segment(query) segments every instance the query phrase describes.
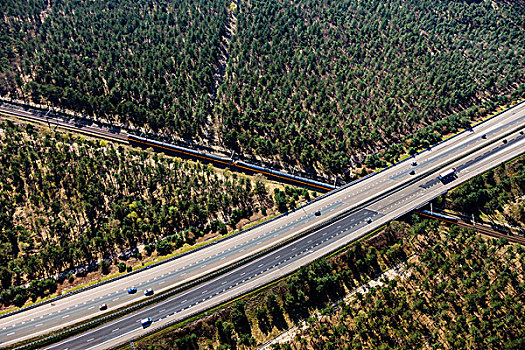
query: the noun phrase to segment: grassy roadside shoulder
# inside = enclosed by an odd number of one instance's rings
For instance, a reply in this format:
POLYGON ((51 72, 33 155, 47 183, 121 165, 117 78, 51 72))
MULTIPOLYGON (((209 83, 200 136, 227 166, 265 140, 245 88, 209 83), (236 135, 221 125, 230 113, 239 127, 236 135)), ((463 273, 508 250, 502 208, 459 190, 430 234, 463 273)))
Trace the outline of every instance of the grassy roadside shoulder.
MULTIPOLYGON (((141 270, 146 269, 150 266, 160 264, 185 255, 193 251, 215 243, 219 241, 223 240, 271 220, 280 215, 279 213, 269 215, 246 225, 241 229, 236 229, 231 231, 226 234, 211 238, 193 245, 185 245, 171 253, 166 255, 156 257, 156 258, 145 262, 141 262, 134 265, 129 265, 135 273, 139 272, 141 270)), ((7 314, 18 311, 21 312, 28 308, 35 307, 41 304, 44 304, 63 296, 107 282, 117 278, 121 278, 130 273, 128 272, 122 272, 112 273, 99 279, 77 285, 60 293, 53 294, 40 299, 34 302, 28 302, 21 307, 13 307, 0 311, 0 317, 7 314)))
MULTIPOLYGON (((298 320, 295 316, 294 302, 287 301, 287 295, 294 295, 293 286, 308 271, 321 269, 326 273, 330 274, 335 271, 342 272, 333 262, 345 258, 349 251, 362 251, 374 246, 372 252, 380 247, 403 239, 401 235, 391 236, 392 229, 389 224, 373 231, 344 247, 302 268, 264 286, 253 290, 241 296, 169 326, 161 330, 134 341, 134 349, 184 348, 183 343, 191 348, 216 348, 236 344, 244 348, 250 348, 257 344, 262 344, 285 329, 289 328, 298 320), (229 339, 221 339, 220 328, 219 324, 228 326, 233 325, 229 339), (209 329, 219 328, 212 338, 204 339, 201 335, 209 334, 209 329), (241 331, 247 329, 247 323, 251 332, 249 336, 241 331), (239 316, 239 310, 244 314, 244 318, 239 316), (263 332, 260 328, 267 328, 267 333, 263 332), (186 341, 194 341, 190 347, 186 341), (197 335, 198 340, 194 339, 193 334, 197 335), (332 266, 325 268, 325 264, 332 266), (267 323, 265 326, 259 323, 267 323)), ((324 302, 334 302, 326 295, 317 301, 310 299, 310 303, 303 301, 308 304, 308 309, 313 312, 324 308, 324 302)), ((378 269, 359 276, 355 279, 356 283, 369 280, 387 268, 382 262, 378 269)), ((303 307, 297 314, 302 318, 309 318, 303 307)), ((130 349, 129 344, 115 348, 123 350, 130 349)), ((351 290, 349 286, 342 288, 346 291, 351 290)))

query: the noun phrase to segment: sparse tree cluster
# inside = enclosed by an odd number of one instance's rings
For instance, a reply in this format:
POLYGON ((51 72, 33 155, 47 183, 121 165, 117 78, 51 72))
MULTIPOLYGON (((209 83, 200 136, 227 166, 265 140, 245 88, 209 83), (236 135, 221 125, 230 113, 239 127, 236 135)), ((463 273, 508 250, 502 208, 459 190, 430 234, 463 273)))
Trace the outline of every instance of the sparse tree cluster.
POLYGON ((392 280, 382 287, 374 288, 364 295, 358 295, 355 301, 342 305, 339 311, 323 318, 301 334, 300 341, 290 344, 292 349, 333 349, 350 348, 355 349, 424 348, 463 348, 520 349, 525 346, 523 324, 525 320, 523 310, 525 306, 523 269, 525 262, 525 250, 520 245, 509 246, 505 241, 492 239, 485 240, 481 237, 452 225, 444 235, 435 230, 427 230, 413 242, 417 245, 417 261, 409 265, 410 275, 406 280, 392 280))
MULTIPOLYGON (((45 131, 39 132, 30 125, 23 128, 9 122, 0 124, 0 269, 1 291, 25 282, 51 276, 68 269, 135 248, 140 244, 146 244, 145 253, 164 255, 185 244, 192 244, 206 233, 223 234, 236 227, 240 220, 249 218, 255 213, 273 208, 274 202, 262 179, 257 176, 255 180, 227 171, 218 171, 210 166, 98 141, 87 140, 82 137, 45 131)), ((281 192, 286 203, 292 203, 307 190, 286 188, 281 192)), ((34 295, 39 295, 54 288, 35 288, 34 295)), ((9 303, 13 301, 6 293, 0 302, 9 303)), ((107 273, 109 265, 105 260, 101 268, 107 273)), ((128 268, 123 263, 118 266, 121 273, 128 268)), ((33 293, 32 289, 25 293, 26 298, 33 293)))

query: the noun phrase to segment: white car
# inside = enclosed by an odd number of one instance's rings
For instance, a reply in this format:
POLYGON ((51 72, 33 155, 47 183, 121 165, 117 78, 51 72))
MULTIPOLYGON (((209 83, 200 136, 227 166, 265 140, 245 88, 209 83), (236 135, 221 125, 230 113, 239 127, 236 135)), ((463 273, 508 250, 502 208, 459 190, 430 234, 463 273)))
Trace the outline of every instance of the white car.
POLYGON ((142 318, 141 323, 143 327, 144 328, 148 327, 152 322, 152 318, 150 317, 144 319, 143 320, 142 318))

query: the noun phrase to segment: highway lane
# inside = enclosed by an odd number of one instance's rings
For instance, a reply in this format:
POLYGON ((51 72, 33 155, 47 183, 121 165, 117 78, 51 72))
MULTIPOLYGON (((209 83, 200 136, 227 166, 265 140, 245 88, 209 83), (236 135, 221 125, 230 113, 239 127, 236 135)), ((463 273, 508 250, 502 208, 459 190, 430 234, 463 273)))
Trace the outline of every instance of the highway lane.
POLYGON ((149 309, 135 314, 124 322, 115 322, 105 329, 103 334, 96 332, 90 332, 82 337, 86 341, 75 342, 79 345, 73 345, 66 343, 50 348, 65 349, 84 349, 93 345, 97 340, 108 336, 113 337, 115 333, 125 334, 136 329, 141 319, 149 317, 153 318, 154 322, 172 316, 176 313, 188 309, 238 286, 272 269, 277 268, 297 257, 307 255, 316 247, 326 244, 331 240, 351 229, 357 229, 366 225, 366 218, 379 215, 366 209, 362 209, 346 218, 321 230, 313 237, 305 237, 293 242, 289 246, 282 248, 271 254, 256 260, 242 267, 191 290, 183 293, 168 301, 160 303, 149 309))
MULTIPOLYGON (((303 217, 300 221, 292 222, 288 226, 276 228, 248 241, 243 242, 227 249, 216 253, 205 258, 180 267, 172 271, 151 278, 144 282, 133 283, 133 286, 137 287, 137 294, 127 294, 128 287, 105 294, 65 308, 57 309, 50 305, 46 314, 35 317, 34 312, 29 322, 21 321, 18 323, 6 324, 2 324, 2 331, 6 331, 6 334, 14 338, 23 334, 33 334, 36 329, 53 324, 62 325, 65 320, 72 317, 91 317, 96 314, 100 305, 105 303, 114 308, 117 303, 126 303, 148 298, 142 296, 142 292, 149 288, 156 288, 167 286, 182 280, 184 276, 192 275, 200 270, 204 269, 209 265, 217 264, 247 250, 255 247, 260 244, 279 236, 285 231, 292 230, 302 223, 306 223, 316 218, 314 214, 310 214, 303 217), (43 323, 44 316, 46 323, 43 323)), ((335 202, 325 208, 326 212, 332 211, 338 208, 342 203, 335 202)), ((137 280, 131 276, 126 282, 128 284, 137 280)))
MULTIPOLYGON (((63 326, 65 321, 75 322, 80 317, 91 317, 97 314, 99 305, 107 303, 110 309, 121 303, 126 303, 146 299, 142 294, 145 289, 152 288, 156 291, 165 286, 176 284, 188 276, 194 276, 198 273, 206 270, 208 265, 226 264, 230 259, 267 241, 273 240, 288 231, 295 229, 298 225, 307 223, 317 218, 311 213, 304 216, 299 220, 274 229, 250 239, 236 244, 207 257, 187 264, 179 263, 178 268, 148 279, 143 282, 136 282, 140 279, 135 276, 131 276, 120 284, 126 285, 122 289, 108 288, 100 297, 98 291, 88 291, 83 293, 84 301, 74 297, 68 298, 68 303, 61 308, 56 307, 56 305, 43 305, 40 309, 29 311, 27 315, 22 314, 18 316, 24 316, 26 320, 13 321, 13 318, 6 318, 0 333, 8 336, 0 339, 4 341, 10 337, 18 340, 21 335, 32 335, 39 329, 44 329, 52 325, 63 326), (128 294, 127 290, 131 285, 136 286, 138 290, 136 294, 128 294), (42 322, 44 318, 46 322, 42 322)), ((334 210, 342 203, 332 203, 323 209, 327 213, 334 210)))
POLYGON ((121 343, 146 332, 140 325, 140 320, 147 317, 153 317, 153 327, 159 327, 167 323, 181 319, 191 312, 200 311, 267 283, 325 254, 338 248, 395 218, 420 206, 447 190, 470 178, 520 154, 525 151, 525 136, 515 132, 506 144, 496 143, 488 149, 484 149, 450 165, 458 168, 458 178, 445 185, 440 182, 432 186, 425 186, 439 174, 439 170, 403 189, 395 192, 315 232, 233 271, 151 307, 126 317, 50 347, 47 349, 102 349, 121 343), (368 218, 372 218, 372 222, 368 223, 368 218))
POLYGON ((6 344, 62 327, 93 316, 99 313, 98 304, 108 303, 110 310, 144 298, 140 291, 150 287, 158 291, 183 283, 234 262, 286 239, 300 231, 310 228, 335 215, 356 206, 371 197, 386 192, 403 182, 411 179, 410 170, 415 168, 418 173, 426 171, 433 166, 447 161, 449 157, 479 146, 502 133, 515 127, 524 121, 525 106, 523 104, 474 129, 472 133, 465 133, 457 137, 415 157, 418 165, 412 166, 411 161, 402 163, 359 183, 337 192, 304 208, 289 214, 280 219, 238 236, 184 257, 107 285, 57 301, 54 306, 46 305, 1 320, 3 327, 0 331, 0 342, 6 344), (131 285, 139 286, 139 292, 135 295, 127 295, 126 290, 131 285), (312 214, 317 210, 321 210, 322 214, 319 218, 312 214), (483 132, 487 134, 486 140, 480 137, 483 132))

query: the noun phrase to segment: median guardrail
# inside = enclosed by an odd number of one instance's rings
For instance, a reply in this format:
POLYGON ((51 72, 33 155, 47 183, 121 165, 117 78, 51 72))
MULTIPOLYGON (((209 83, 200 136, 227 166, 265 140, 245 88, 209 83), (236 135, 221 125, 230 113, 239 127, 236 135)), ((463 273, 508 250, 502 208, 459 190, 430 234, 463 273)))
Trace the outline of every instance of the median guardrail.
MULTIPOLYGON (((0 319, 25 311, 32 309, 41 305, 56 301, 68 296, 72 295, 110 283, 120 279, 169 262, 187 255, 201 250, 250 231, 268 223, 279 219, 289 214, 292 211, 288 211, 266 221, 257 224, 251 227, 233 234, 214 241, 178 255, 153 264, 101 282, 70 292, 24 308, 18 309, 8 313, 0 315, 0 319)), ((338 188, 322 195, 299 207, 293 211, 303 209, 312 204, 329 196, 385 171, 397 165, 410 160, 410 157, 393 164, 379 171, 374 172, 364 177, 355 180, 344 186, 338 188)), ((478 126, 521 104, 525 103, 524 100, 476 124, 472 127, 478 126)), ((464 130, 445 139, 431 146, 434 147, 444 142, 452 139, 468 131, 468 129, 464 130)), ((413 178, 412 180, 416 180, 428 173, 428 171, 413 178)), ((496 139, 498 140, 517 130, 513 130, 496 139)), ((480 145, 475 149, 469 151, 474 152, 485 145, 480 145)), ((426 149, 415 154, 420 154, 427 151, 426 149)), ((446 163, 451 164, 453 160, 446 163)), ((439 165, 442 167, 445 165, 439 165)))
MULTIPOLYGON (((164 299, 174 294, 210 279, 242 265, 267 253, 272 250, 277 249, 300 237, 308 234, 332 223, 354 211, 379 200, 388 194, 384 192, 382 195, 376 196, 372 199, 368 199, 359 205, 351 208, 317 225, 271 247, 217 271, 213 272, 206 276, 174 289, 155 298, 139 304, 128 309, 125 309, 86 324, 81 325, 51 337, 56 337, 73 332, 76 330, 84 330, 91 325, 99 324, 123 314, 132 312, 138 309, 160 300, 160 298, 164 299)), ((427 176, 436 171, 466 155, 471 154, 485 147, 488 143, 484 143, 474 149, 457 156, 415 177, 406 183, 388 189, 389 192, 405 187, 409 186, 420 179, 427 176)), ((253 229, 267 222, 263 222, 250 228, 209 244, 212 245, 224 240, 229 239, 237 235, 253 229)), ((155 266, 191 253, 190 251, 165 261, 134 271, 136 273, 155 266)), ((490 141, 492 143, 497 141, 523 128, 520 126, 490 141)), ((326 196, 322 196, 298 208, 305 207, 325 197, 326 196)), ((116 277, 114 280, 127 276, 133 273, 130 273, 116 277)), ((287 214, 286 213, 269 220, 271 221, 275 220, 287 214)), ((209 245, 205 245, 193 251, 203 249, 209 245)), ((365 180, 363 178, 355 181, 354 183, 365 180)), ((381 172, 371 173, 370 176, 374 175, 381 172)), ((338 189, 330 193, 334 193, 342 189, 338 189)), ((108 283, 113 280, 109 280, 101 284, 108 283)), ((395 217, 401 216, 407 213, 403 213, 395 217)), ((94 288, 97 284, 89 287, 94 288)), ((40 344, 45 340, 37 342, 40 344)), ((52 302, 50 300, 45 302, 52 302)))

